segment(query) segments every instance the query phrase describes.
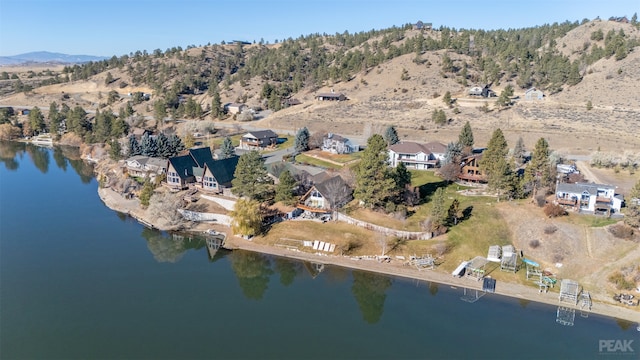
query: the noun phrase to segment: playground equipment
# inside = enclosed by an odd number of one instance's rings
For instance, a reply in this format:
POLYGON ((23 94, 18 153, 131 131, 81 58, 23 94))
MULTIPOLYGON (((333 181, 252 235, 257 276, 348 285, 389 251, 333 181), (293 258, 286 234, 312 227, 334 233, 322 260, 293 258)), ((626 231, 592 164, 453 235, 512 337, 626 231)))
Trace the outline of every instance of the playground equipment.
POLYGON ((515 273, 518 269, 518 255, 515 250, 515 248, 511 245, 503 246, 501 251, 502 253, 501 265, 500 266, 501 271, 506 271, 515 273))
POLYGON ((560 302, 568 303, 573 305, 577 305, 579 296, 581 291, 579 284, 575 281, 568 279, 564 279, 561 281, 561 285, 559 299, 560 302))

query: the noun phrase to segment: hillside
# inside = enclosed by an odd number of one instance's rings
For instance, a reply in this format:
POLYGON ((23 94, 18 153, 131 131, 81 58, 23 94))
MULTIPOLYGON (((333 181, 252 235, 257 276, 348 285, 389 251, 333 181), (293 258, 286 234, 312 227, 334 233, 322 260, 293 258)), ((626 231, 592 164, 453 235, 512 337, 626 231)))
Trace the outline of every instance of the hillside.
MULTIPOLYGON (((243 102, 253 108, 267 108, 276 111, 270 116, 251 125, 292 130, 306 125, 313 131, 339 132, 349 135, 365 135, 391 124, 397 126, 401 136, 407 139, 453 141, 466 121, 470 121, 478 144, 486 143, 491 132, 500 126, 511 145, 521 135, 530 148, 540 136, 546 137, 553 148, 572 153, 590 152, 596 149, 640 148, 640 138, 628 129, 640 126, 640 100, 637 96, 637 85, 640 81, 639 30, 632 24, 595 20, 590 22, 549 25, 528 29, 488 32, 469 30, 418 31, 409 26, 353 34, 311 35, 274 44, 227 44, 135 54, 80 66, 69 66, 54 74, 37 76, 29 69, 10 73, 24 83, 32 82, 34 89, 1 96, 0 104, 15 106, 38 106, 46 110, 52 101, 91 110, 109 108, 116 113, 130 101, 129 94, 139 92, 152 94, 151 100, 132 106, 138 115, 153 117, 155 104, 160 101, 168 117, 189 118, 185 111, 185 101, 192 98, 202 110, 201 119, 234 122, 226 116, 214 117, 210 112, 214 93, 219 93, 221 103, 243 102), (472 86, 490 84, 498 96, 507 86, 513 87, 516 100, 511 107, 497 109, 494 99, 470 97, 467 90, 472 86), (332 91, 345 94, 349 100, 344 102, 318 102, 314 94, 332 91), (523 101, 524 91, 533 86, 545 91, 544 101, 523 101), (435 109, 444 109, 449 120, 446 125, 436 126, 430 116, 435 109), (281 109, 280 101, 287 98, 297 98, 303 104, 281 109), (456 100, 450 108, 441 100, 447 91, 456 100), (118 93, 120 98, 107 105, 108 92, 118 93), (596 30, 605 34, 603 39, 592 39, 596 30), (586 103, 591 101, 593 108, 587 111, 586 103), (487 103, 489 112, 479 109, 487 103)), ((0 87, 15 86, 15 79, 0 80, 0 87)), ((154 127, 153 120, 145 125, 154 127)))

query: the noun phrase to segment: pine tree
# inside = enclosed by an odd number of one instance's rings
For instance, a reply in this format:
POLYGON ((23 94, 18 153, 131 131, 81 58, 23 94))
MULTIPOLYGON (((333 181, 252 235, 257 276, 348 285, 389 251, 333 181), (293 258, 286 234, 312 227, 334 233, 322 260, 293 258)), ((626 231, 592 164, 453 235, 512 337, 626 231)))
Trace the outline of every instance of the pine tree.
POLYGON ((182 141, 180 137, 175 134, 171 134, 168 138, 169 147, 171 151, 170 156, 167 157, 172 157, 176 156, 179 152, 184 150, 185 146, 182 141))
POLYGON ((374 134, 368 139, 366 148, 363 152, 360 163, 358 164, 356 172, 356 184, 353 196, 363 202, 366 207, 375 208, 383 206, 395 193, 396 185, 392 175, 388 167, 388 158, 386 142, 382 136, 378 134, 374 134))
POLYGON ((232 182, 233 189, 232 190, 235 195, 242 197, 246 197, 260 201, 266 200, 270 197, 272 190, 272 180, 268 177, 265 165, 265 161, 258 152, 254 150, 240 156, 234 175, 232 182))
POLYGON ((508 164, 506 160, 506 156, 508 152, 508 146, 500 127, 493 132, 493 133, 486 150, 484 151, 480 164, 481 171, 487 176, 489 187, 495 190, 500 189, 508 164))
POLYGON ((387 141, 388 145, 393 145, 399 142, 399 139, 398 134, 394 126, 392 125, 387 127, 385 131, 384 138, 387 141))
POLYGON ((309 144, 310 134, 307 128, 303 126, 303 128, 299 130, 296 134, 294 144, 294 148, 296 153, 301 153, 309 150, 309 144))
POLYGON ((30 110, 30 111, 28 116, 29 122, 32 132, 37 133, 38 133, 42 132, 45 128, 45 126, 44 117, 40 109, 36 106, 30 110))
POLYGON ((276 186, 275 193, 275 202, 282 202, 287 205, 292 205, 295 201, 293 190, 296 185, 296 181, 287 169, 280 174, 279 178, 279 182, 276 186))
POLYGON ((122 148, 119 141, 117 139, 113 139, 109 142, 110 146, 109 155, 112 160, 120 160, 122 157, 122 148))
POLYGON ((523 138, 520 136, 517 141, 514 147, 513 154, 513 158, 517 166, 521 166, 524 162, 525 158, 525 151, 526 151, 523 138))
POLYGON ((166 106, 165 102, 161 99, 158 99, 154 104, 154 117, 156 121, 160 122, 164 121, 164 120, 167 115, 166 106))
POLYGON ((171 157, 173 152, 171 148, 171 143, 170 145, 169 138, 163 133, 159 133, 156 138, 157 152, 157 156, 161 158, 167 158, 171 157))
POLYGON ((211 114, 213 118, 220 118, 220 116, 224 114, 224 110, 222 106, 220 95, 218 91, 216 86, 212 91, 212 99, 211 110, 211 114))
POLYGON ((131 157, 142 154, 141 153, 141 148, 135 136, 133 134, 129 136, 129 139, 127 151, 128 156, 131 157))
MULTIPOLYGON (((525 171, 525 183, 532 185, 534 189, 549 186, 553 180, 552 177, 549 158, 550 152, 549 145, 545 138, 540 138, 536 144, 530 161, 525 171)), ((533 195, 534 197, 536 195, 534 190, 533 195)))
POLYGON ((458 220, 461 216, 460 212, 460 208, 458 199, 454 199, 448 210, 448 219, 449 223, 453 222, 453 225, 457 225, 458 220))
POLYGON ((446 91, 446 92, 443 97, 443 103, 448 107, 450 107, 452 102, 452 99, 450 91, 446 91))
POLYGON ((474 143, 474 138, 472 130, 469 121, 467 121, 464 126, 459 135, 459 139, 458 141, 462 146, 464 148, 469 150, 473 147, 474 143))
POLYGON ((222 159, 226 159, 235 156, 235 149, 232 143, 232 142, 231 138, 227 136, 228 137, 225 137, 221 145, 220 150, 220 158, 222 159))
POLYGON ((444 156, 443 165, 452 163, 458 165, 462 157, 463 148, 461 142, 450 142, 447 146, 446 151, 444 156))
POLYGON ((140 148, 141 146, 141 154, 145 156, 152 157, 157 157, 158 155, 158 147, 156 142, 154 138, 153 138, 147 133, 145 133, 142 138, 140 148))
POLYGON ((446 222, 447 212, 445 208, 445 193, 444 188, 440 187, 436 189, 436 190, 431 200, 431 231, 438 233, 443 233, 443 227, 446 222))

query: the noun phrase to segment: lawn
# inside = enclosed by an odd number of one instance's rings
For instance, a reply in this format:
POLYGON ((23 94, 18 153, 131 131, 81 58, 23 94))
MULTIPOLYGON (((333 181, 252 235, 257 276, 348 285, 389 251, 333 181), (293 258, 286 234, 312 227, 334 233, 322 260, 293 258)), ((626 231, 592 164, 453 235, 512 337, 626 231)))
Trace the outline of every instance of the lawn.
POLYGON ((340 169, 343 167, 340 165, 336 164, 312 157, 309 156, 304 154, 300 154, 295 157, 296 162, 329 169, 340 169))

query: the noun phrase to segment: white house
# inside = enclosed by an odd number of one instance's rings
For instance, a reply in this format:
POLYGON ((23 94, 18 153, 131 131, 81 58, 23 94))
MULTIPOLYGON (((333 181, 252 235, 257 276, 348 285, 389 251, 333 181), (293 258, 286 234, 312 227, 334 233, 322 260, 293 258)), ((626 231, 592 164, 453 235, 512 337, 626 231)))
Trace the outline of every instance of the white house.
POLYGON ((339 135, 330 133, 323 138, 323 142, 322 151, 330 152, 336 154, 346 154, 355 152, 359 151, 359 145, 355 144, 350 140, 339 135))
POLYGON ((544 96, 543 92, 541 90, 537 89, 533 87, 525 91, 525 100, 543 100, 544 96))
POLYGON ((393 145, 389 146, 388 150, 389 158, 389 163, 391 167, 395 167, 400 163, 404 163, 407 168, 421 170, 437 167, 440 160, 428 149, 427 144, 423 144, 414 142, 400 142, 393 145))
POLYGON ((604 213, 619 212, 622 206, 623 198, 621 195, 615 194, 615 186, 602 184, 588 183, 558 183, 556 186, 556 202, 561 205, 570 206, 580 211, 584 211, 604 213))

